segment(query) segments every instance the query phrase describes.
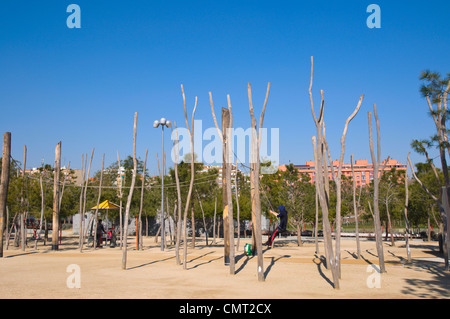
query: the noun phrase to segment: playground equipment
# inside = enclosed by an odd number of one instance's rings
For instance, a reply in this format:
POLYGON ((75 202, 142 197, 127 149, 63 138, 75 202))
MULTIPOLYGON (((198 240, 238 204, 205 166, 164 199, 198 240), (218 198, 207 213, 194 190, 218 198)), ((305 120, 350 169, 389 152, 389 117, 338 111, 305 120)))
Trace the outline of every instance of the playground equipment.
MULTIPOLYGON (((115 210, 120 209, 120 206, 113 203, 107 200, 106 200, 101 203, 97 206, 92 207, 91 210, 96 210, 94 209, 102 210, 106 211, 106 224, 108 225, 109 221, 108 218, 108 214, 109 210, 115 210)), ((110 242, 110 246, 115 248, 116 240, 116 233, 114 225, 112 225, 112 228, 107 230, 107 232, 103 234, 102 235, 101 241, 105 241, 105 245, 109 239, 110 242)), ((94 237, 92 234, 93 229, 92 228, 95 224, 94 220, 92 220, 91 229, 89 233, 88 242, 88 246, 91 241, 94 242, 94 237)))

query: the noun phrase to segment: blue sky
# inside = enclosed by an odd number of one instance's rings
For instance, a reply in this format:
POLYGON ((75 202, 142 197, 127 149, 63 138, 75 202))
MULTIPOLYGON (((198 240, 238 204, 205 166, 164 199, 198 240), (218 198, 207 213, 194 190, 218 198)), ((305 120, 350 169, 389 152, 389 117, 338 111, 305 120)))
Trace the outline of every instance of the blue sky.
MULTIPOLYGON (((22 161, 24 144, 28 149, 27 168, 39 166, 42 158, 53 165, 55 145, 62 140, 62 163, 79 169, 82 154, 89 153, 95 146, 94 170, 101 167, 101 155, 105 153, 106 166, 114 162, 118 150, 122 158, 132 153, 132 133, 134 112, 138 112, 137 154, 142 160, 148 148, 150 172, 156 173, 156 152, 161 153, 161 130, 152 128, 153 120, 165 117, 185 126, 180 84, 184 85, 190 115, 195 96, 199 96, 196 119, 201 119, 203 128, 213 127, 208 92, 212 91, 217 113, 226 103, 226 95, 230 93, 234 114, 234 126, 246 128, 250 125, 246 83, 251 82, 255 111, 258 118, 263 104, 267 83, 271 81, 271 91, 263 127, 280 129, 280 163, 301 163, 313 159, 311 141, 315 129, 310 110, 309 95, 310 57, 314 56, 315 68, 313 89, 317 110, 321 89, 325 90, 327 134, 333 159, 338 159, 340 150, 339 141, 346 119, 353 111, 361 94, 366 94, 361 109, 350 125, 346 142, 346 163, 353 152, 356 159, 370 159, 367 114, 376 102, 380 119, 382 158, 389 156, 404 163, 413 138, 428 138, 435 130, 424 99, 420 96, 418 76, 421 70, 430 69, 444 74, 449 72, 450 33, 448 29, 449 1, 443 1, 250 1, 123 1, 49 0, 37 1, 3 0, 0 4, 0 120, 1 132, 12 131, 12 157, 22 161), (73 2, 81 7, 81 29, 68 29, 66 7, 73 2), (381 7, 381 29, 368 29, 366 7, 373 2, 381 7)), ((424 161, 423 157, 412 153, 412 162, 424 161)), ((171 143, 167 135, 165 151, 170 152, 171 143)))

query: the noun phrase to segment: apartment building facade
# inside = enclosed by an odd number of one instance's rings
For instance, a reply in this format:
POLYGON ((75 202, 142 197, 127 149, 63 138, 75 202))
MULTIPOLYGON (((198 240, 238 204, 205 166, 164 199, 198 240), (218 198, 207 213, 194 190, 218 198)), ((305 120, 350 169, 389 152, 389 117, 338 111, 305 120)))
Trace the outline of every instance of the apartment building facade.
MULTIPOLYGON (((368 162, 368 160, 356 160, 353 166, 355 173, 356 186, 361 186, 369 185, 373 179, 374 175, 373 164, 368 162)), ((311 183, 315 183, 315 165, 314 161, 305 161, 305 165, 294 165, 295 169, 296 167, 301 174, 308 174, 311 179, 311 183)), ((399 162, 395 159, 389 159, 387 163, 384 161, 380 163, 379 171, 381 172, 384 166, 384 171, 389 171, 393 168, 400 170, 406 171, 407 167, 406 165, 399 162)), ((342 175, 352 179, 352 173, 351 164, 344 163, 342 167, 342 175)), ((337 174, 339 163, 339 161, 333 161, 332 163, 335 174, 337 174)), ((286 165, 280 165, 279 168, 280 171, 286 171, 286 165)), ((331 181, 332 179, 331 168, 329 164, 329 172, 328 176, 331 181)))

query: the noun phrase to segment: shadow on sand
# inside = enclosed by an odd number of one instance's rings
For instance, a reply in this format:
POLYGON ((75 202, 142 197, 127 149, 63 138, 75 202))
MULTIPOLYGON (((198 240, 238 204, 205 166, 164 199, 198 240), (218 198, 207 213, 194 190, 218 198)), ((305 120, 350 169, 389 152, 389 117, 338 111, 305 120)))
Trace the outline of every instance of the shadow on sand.
POLYGON ((327 268, 326 259, 323 255, 319 256, 316 254, 315 253, 315 257, 313 260, 317 267, 317 269, 321 277, 333 288, 334 288, 334 284, 324 273, 322 269, 322 265, 325 268, 327 268))

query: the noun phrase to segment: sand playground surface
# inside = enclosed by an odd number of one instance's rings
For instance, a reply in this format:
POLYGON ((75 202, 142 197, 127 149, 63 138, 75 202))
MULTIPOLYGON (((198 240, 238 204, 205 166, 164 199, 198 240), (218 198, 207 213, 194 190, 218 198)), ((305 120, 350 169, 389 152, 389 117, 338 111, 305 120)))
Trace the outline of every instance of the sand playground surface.
POLYGON ((342 239, 341 244, 342 272, 339 290, 333 289, 331 271, 326 269, 320 257, 324 252, 321 242, 319 254, 315 254, 314 238, 306 237, 302 247, 298 247, 295 239, 279 238, 272 249, 264 248, 264 258, 265 282, 257 281, 257 257, 244 256, 244 246, 251 239, 241 239, 239 249, 236 253, 236 274, 231 276, 228 266, 224 265, 222 239, 217 240, 215 245, 205 246, 205 239, 197 239, 195 249, 188 248, 187 270, 176 264, 174 247, 161 252, 160 243, 156 243, 154 237, 144 237, 144 250, 136 252, 135 237, 131 236, 128 241, 127 270, 122 269, 122 250, 118 247, 113 248, 107 247, 97 249, 85 248, 81 254, 77 247, 78 238, 67 231, 63 236, 63 241, 58 251, 51 251, 51 242, 45 246, 40 242, 36 251, 32 242, 25 252, 10 245, 0 260, 0 299, 38 298, 53 299, 90 299, 97 298, 128 299, 297 299, 332 299, 336 298, 353 299, 405 299, 416 298, 435 299, 450 298, 450 273, 445 271, 443 261, 438 252, 438 243, 413 240, 411 244, 412 263, 406 263, 405 241, 396 241, 396 246, 391 247, 390 242, 383 242, 387 274, 378 274, 375 270, 378 260, 374 241, 361 241, 362 259, 355 259, 356 245, 355 239, 342 239))

